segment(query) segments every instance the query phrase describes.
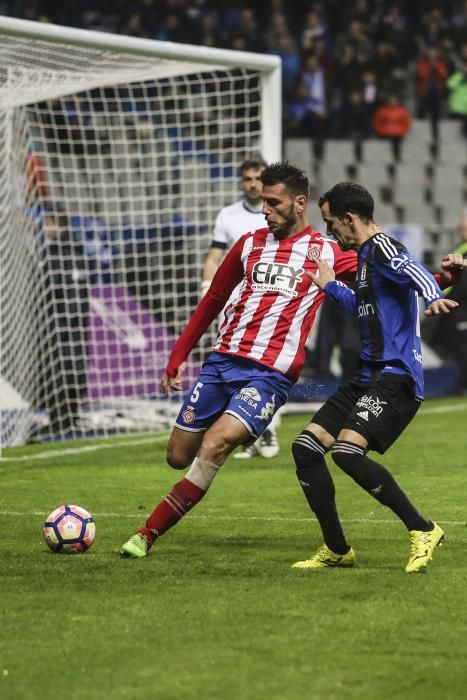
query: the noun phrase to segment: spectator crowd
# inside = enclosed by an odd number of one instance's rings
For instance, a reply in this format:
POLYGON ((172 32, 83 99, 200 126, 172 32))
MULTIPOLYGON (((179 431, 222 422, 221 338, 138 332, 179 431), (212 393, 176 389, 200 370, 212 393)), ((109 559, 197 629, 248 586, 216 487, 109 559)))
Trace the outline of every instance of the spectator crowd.
POLYGON ((429 119, 434 142, 438 139, 438 120, 445 116, 462 121, 464 132, 467 137, 467 0, 369 0, 264 0, 230 3, 220 0, 138 0, 132 2, 95 0, 0 0, 0 12, 15 17, 160 40, 274 54, 282 58, 284 114, 284 135, 316 138, 341 137, 364 138, 380 133, 381 125, 385 131, 393 116, 395 132, 409 128, 404 109, 416 117, 429 119))

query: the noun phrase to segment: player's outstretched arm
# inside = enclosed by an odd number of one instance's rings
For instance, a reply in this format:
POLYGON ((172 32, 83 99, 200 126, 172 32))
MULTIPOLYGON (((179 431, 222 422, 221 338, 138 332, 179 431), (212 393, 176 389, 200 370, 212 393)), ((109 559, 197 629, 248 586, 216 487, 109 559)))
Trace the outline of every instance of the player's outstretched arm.
POLYGON ((203 268, 201 286, 201 299, 205 295, 209 288, 213 278, 224 256, 225 252, 224 248, 214 247, 210 246, 203 268))

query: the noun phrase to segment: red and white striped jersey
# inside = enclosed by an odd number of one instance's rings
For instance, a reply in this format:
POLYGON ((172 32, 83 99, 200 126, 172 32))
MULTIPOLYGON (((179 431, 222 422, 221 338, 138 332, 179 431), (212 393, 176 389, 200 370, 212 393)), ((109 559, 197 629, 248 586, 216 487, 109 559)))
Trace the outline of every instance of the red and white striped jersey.
POLYGON ((357 257, 353 251, 343 252, 335 242, 308 227, 302 231, 288 238, 277 240, 269 229, 261 229, 241 237, 231 250, 219 268, 206 295, 200 303, 191 320, 174 346, 167 368, 168 375, 174 377, 180 365, 216 316, 228 301, 214 350, 256 361, 286 375, 292 382, 297 380, 304 363, 305 344, 324 294, 305 273, 316 272, 318 257, 326 261, 335 271, 337 279, 351 283, 355 281, 357 257))

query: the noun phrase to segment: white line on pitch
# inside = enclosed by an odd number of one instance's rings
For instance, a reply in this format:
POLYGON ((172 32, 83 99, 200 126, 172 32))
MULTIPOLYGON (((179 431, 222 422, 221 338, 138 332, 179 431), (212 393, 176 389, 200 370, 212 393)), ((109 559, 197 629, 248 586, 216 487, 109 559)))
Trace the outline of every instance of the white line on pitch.
POLYGON ((428 414, 433 414, 454 412, 465 411, 467 410, 467 402, 463 403, 457 404, 450 406, 448 405, 444 406, 430 407, 422 408, 418 415, 422 416, 428 414))
MULTIPOLYGON (((246 521, 275 522, 316 522, 316 518, 310 517, 306 518, 277 516, 255 516, 229 515, 189 514, 185 517, 196 520, 246 521)), ((140 512, 139 514, 109 512, 93 513, 94 519, 103 518, 115 518, 142 519, 148 516, 140 512)), ((355 523, 392 524, 401 524, 398 520, 381 519, 371 518, 342 518, 342 522, 355 523)), ((0 516, 11 517, 20 517, 39 516, 43 517, 49 515, 44 511, 21 512, 19 511, 0 511, 0 516)), ((450 521, 437 518, 437 522, 447 525, 458 526, 467 526, 467 521, 450 521)))
MULTIPOLYGON (((101 443, 94 445, 88 445, 79 447, 50 450, 29 455, 24 455, 16 457, 0 457, 0 464, 3 462, 20 462, 54 458, 55 457, 69 456, 78 455, 103 449, 110 449, 135 445, 140 445, 163 442, 168 439, 168 432, 157 436, 153 436, 149 438, 137 439, 130 441, 124 441, 116 440, 110 443, 101 443)), ((418 416, 433 414, 463 411, 467 411, 467 402, 461 404, 422 408, 418 416)))
POLYGON ((156 436, 128 441, 115 440, 114 442, 106 443, 101 443, 94 445, 87 445, 79 447, 50 450, 29 455, 24 455, 16 457, 1 457, 0 462, 7 462, 30 461, 57 457, 77 455, 100 450, 124 447, 130 447, 134 445, 140 445, 164 442, 168 440, 168 434, 156 436))

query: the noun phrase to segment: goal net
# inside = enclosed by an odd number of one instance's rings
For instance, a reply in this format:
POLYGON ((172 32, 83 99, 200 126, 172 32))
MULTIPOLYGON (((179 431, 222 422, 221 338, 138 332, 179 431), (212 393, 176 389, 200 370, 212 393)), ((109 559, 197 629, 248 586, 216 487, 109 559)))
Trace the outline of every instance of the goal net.
MULTIPOLYGON (((238 167, 244 159, 260 154, 268 160, 280 159, 280 61, 274 57, 116 36, 0 17, 0 198, 0 375, 1 447, 25 442, 39 436, 46 439, 158 429, 170 423, 176 406, 160 394, 160 378, 172 346, 199 300, 200 272, 218 209, 238 198, 238 167)), ((206 337, 187 365, 187 389, 214 337, 206 337)))

